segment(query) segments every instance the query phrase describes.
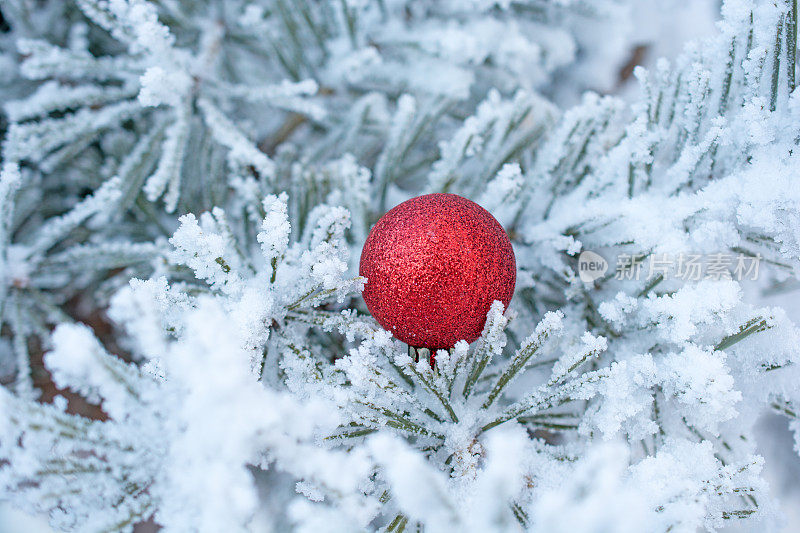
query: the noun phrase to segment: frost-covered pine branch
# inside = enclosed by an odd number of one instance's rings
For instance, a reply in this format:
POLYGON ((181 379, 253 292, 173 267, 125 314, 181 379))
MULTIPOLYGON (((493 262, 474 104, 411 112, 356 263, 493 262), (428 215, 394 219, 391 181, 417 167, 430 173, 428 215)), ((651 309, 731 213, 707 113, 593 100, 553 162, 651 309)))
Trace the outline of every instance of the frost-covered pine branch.
POLYGON ((630 0, 347 1, 1 0, 0 49, 3 144, 0 188, 0 498, 33 513, 47 513, 54 528, 75 531, 127 531, 147 520, 169 531, 676 531, 719 530, 733 522, 748 530, 778 530, 777 488, 768 486, 756 422, 765 410, 784 415, 800 449, 797 316, 765 301, 764 294, 796 291, 800 264, 800 199, 795 186, 800 117, 796 88, 797 5, 795 1, 726 0, 714 35, 619 82, 618 74, 638 42, 628 29, 653 6, 630 0), (513 243, 518 267, 516 292, 508 309, 492 304, 479 340, 433 354, 401 344, 370 317, 360 297, 359 252, 371 227, 391 205, 426 192, 454 192, 481 202, 504 225, 513 243), (690 255, 743 262, 697 278, 686 277, 690 255), (587 279, 580 257, 606 258, 609 269, 587 279), (730 272, 747 263, 751 280, 730 272))

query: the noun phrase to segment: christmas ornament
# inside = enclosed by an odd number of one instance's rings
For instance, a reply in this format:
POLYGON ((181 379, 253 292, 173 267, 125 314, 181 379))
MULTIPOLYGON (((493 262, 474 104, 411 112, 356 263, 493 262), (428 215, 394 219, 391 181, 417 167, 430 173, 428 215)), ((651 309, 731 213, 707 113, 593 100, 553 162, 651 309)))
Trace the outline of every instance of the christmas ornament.
POLYGON ((506 307, 512 296, 515 284, 515 259, 510 241, 502 227, 490 213, 472 201, 453 194, 430 194, 411 199, 390 210, 373 227, 363 247, 360 263, 360 274, 368 279, 362 295, 374 318, 397 338, 413 347, 427 348, 433 350, 452 347, 459 340, 474 341, 480 334, 492 302, 499 299, 506 307))

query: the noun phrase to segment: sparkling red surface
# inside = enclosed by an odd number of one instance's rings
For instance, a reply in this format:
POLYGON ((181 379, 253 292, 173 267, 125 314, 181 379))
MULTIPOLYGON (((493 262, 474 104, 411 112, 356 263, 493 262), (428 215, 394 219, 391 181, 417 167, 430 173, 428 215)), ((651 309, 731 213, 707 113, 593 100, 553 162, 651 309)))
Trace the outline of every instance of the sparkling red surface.
POLYGON ((490 213, 471 200, 452 194, 428 194, 403 202, 385 214, 372 229, 363 247, 360 263, 360 274, 368 279, 362 295, 373 317, 400 340, 412 346, 436 349, 452 347, 458 340, 475 341, 480 334, 492 302, 499 299, 507 307, 514 291, 516 272, 515 258, 510 241, 502 227, 490 213))

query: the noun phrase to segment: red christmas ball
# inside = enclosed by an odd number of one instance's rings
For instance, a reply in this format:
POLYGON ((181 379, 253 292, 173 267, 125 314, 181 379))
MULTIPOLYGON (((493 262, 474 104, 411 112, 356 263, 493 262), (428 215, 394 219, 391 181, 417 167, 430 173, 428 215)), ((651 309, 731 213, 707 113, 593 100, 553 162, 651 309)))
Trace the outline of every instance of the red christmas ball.
POLYGON ((437 349, 452 347, 459 340, 474 341, 479 337, 492 301, 499 300, 507 307, 514 291, 516 272, 515 258, 510 241, 502 227, 490 213, 472 201, 453 194, 430 194, 411 199, 390 210, 373 227, 364 245, 360 261, 360 274, 368 279, 362 295, 372 315, 385 329, 410 346, 437 349))

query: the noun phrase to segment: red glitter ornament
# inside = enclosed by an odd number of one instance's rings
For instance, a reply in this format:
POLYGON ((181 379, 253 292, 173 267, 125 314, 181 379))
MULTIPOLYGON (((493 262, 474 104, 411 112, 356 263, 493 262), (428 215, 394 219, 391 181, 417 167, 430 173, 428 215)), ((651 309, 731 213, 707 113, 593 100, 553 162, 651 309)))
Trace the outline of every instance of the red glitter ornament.
POLYGON ((459 340, 474 341, 479 337, 492 302, 497 299, 507 306, 514 291, 516 272, 515 258, 510 241, 502 227, 490 213, 474 202, 453 194, 430 194, 411 199, 390 210, 373 227, 364 245, 360 261, 360 274, 368 279, 362 295, 373 317, 386 329, 410 346, 434 350, 451 347, 459 340))

